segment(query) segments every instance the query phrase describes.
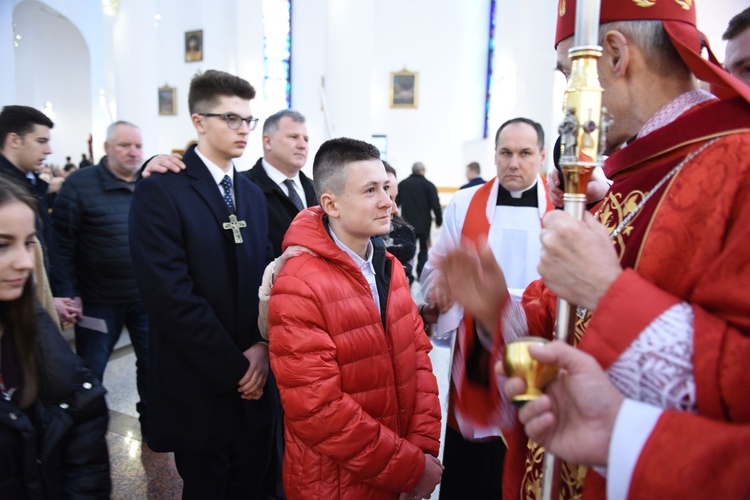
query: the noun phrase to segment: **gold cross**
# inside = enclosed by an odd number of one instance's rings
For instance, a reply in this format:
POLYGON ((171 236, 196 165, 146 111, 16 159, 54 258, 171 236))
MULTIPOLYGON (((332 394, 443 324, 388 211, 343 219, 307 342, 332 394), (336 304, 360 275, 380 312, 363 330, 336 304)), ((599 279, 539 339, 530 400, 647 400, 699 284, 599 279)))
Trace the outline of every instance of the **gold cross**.
POLYGON ((238 221, 236 214, 231 214, 229 217, 229 222, 222 223, 225 230, 232 230, 234 238, 234 243, 238 244, 244 243, 241 235, 240 228, 244 228, 248 226, 245 221, 238 221))

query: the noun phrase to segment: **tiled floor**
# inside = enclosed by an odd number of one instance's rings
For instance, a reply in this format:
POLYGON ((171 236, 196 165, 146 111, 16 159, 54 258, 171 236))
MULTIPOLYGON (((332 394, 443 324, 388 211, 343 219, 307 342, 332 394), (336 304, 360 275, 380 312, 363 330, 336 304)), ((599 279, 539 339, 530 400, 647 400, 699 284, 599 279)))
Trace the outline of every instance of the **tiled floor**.
MULTIPOLYGON (((182 483, 175 469, 172 454, 156 453, 150 450, 146 444, 141 441, 140 430, 135 406, 138 399, 135 384, 135 357, 125 331, 120 341, 107 367, 104 377, 104 384, 108 390, 107 400, 110 411, 110 428, 107 436, 110 452, 111 470, 113 485, 113 496, 114 500, 151 499, 179 499, 181 495, 182 483)), ((447 393, 448 377, 449 349, 437 346, 431 353, 434 371, 438 380, 444 416, 445 414, 445 401, 443 397, 447 393)), ((414 285, 413 294, 418 303, 421 303, 421 295, 418 284, 414 285)), ((432 497, 437 498, 437 490, 432 497)))

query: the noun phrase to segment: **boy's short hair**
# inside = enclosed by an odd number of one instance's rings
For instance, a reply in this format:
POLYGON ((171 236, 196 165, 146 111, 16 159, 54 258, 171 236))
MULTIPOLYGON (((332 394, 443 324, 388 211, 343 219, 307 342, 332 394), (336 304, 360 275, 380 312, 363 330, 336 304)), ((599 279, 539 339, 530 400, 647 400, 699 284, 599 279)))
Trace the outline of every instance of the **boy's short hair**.
POLYGON ((255 98, 255 89, 245 80, 241 78, 222 71, 214 70, 209 70, 203 73, 198 72, 191 81, 188 98, 189 110, 191 114, 208 112, 217 104, 218 98, 223 96, 232 97, 236 96, 248 100, 255 98))
POLYGON ((9 105, 4 107, 0 113, 0 149, 3 148, 7 136, 11 133, 15 133, 21 137, 33 130, 35 125, 39 125, 46 126, 51 129, 54 125, 52 121, 42 112, 32 107, 15 105, 9 105))
POLYGON ((345 167, 352 162, 371 160, 380 160, 380 153, 378 148, 366 142, 349 138, 336 138, 324 142, 316 153, 313 164, 314 191, 320 196, 326 193, 340 194, 344 190, 346 182, 345 167))

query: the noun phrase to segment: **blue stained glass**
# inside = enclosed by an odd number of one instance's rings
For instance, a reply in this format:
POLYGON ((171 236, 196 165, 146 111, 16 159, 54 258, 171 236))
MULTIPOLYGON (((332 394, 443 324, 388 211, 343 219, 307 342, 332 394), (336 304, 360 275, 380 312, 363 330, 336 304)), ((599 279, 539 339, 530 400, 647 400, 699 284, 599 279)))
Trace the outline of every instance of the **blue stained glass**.
POLYGON ((488 46, 487 80, 486 81, 486 99, 484 123, 484 132, 483 137, 487 138, 489 134, 489 117, 491 106, 492 96, 494 65, 495 37, 495 24, 496 0, 491 0, 490 11, 489 41, 488 46))
POLYGON ((291 108, 291 0, 263 0, 262 6, 263 12, 264 36, 264 97, 269 103, 271 109, 291 108))

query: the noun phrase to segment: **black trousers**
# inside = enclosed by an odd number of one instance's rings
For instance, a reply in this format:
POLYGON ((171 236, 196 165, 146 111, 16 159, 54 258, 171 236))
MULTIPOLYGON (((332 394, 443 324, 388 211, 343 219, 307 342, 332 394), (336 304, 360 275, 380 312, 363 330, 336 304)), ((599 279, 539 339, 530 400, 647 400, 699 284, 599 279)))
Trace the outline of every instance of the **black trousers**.
POLYGON ((485 440, 477 441, 465 440, 458 431, 447 427, 446 432, 443 457, 444 470, 440 487, 440 500, 488 499, 493 500, 498 500, 502 498, 502 473, 506 448, 501 438, 489 438, 485 440))
POLYGON ((258 430, 250 431, 245 418, 244 418, 235 438, 227 448, 219 451, 175 451, 174 456, 177 470, 183 480, 183 500, 221 500, 226 499, 263 500, 267 498, 265 487, 272 460, 272 451, 275 422, 258 430))
POLYGON ((429 233, 427 234, 417 234, 417 239, 419 243, 419 249, 417 259, 417 269, 416 279, 419 280, 420 279, 422 270, 426 263, 428 258, 428 251, 430 244, 430 237, 429 233))

